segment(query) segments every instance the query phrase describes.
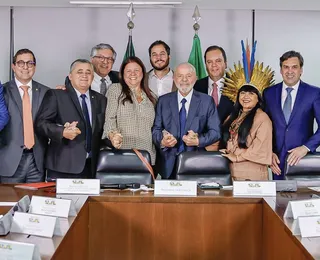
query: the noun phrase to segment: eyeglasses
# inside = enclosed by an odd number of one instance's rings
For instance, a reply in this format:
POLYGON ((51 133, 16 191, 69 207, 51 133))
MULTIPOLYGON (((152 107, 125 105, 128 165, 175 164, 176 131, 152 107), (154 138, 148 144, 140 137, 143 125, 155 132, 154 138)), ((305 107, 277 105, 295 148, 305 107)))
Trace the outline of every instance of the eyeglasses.
POLYGON ((115 60, 111 57, 98 56, 94 56, 94 58, 96 58, 101 62, 107 61, 107 63, 113 63, 114 61, 115 60))
POLYGON ((36 63, 33 61, 28 61, 26 62, 22 60, 20 60, 16 62, 16 65, 21 68, 24 68, 26 64, 27 68, 32 68, 34 67, 36 63))

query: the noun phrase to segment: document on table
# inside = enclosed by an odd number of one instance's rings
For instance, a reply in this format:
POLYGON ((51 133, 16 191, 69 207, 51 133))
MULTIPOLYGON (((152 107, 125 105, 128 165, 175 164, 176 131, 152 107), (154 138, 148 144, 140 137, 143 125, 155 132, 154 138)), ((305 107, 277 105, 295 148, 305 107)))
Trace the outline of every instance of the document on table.
POLYGON ((0 206, 15 206, 17 203, 18 202, 0 202, 0 206))

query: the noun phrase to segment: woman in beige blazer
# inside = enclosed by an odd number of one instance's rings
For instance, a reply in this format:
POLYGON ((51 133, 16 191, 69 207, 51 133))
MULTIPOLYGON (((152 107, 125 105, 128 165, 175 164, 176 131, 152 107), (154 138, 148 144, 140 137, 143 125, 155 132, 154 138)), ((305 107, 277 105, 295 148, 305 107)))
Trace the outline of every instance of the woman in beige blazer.
POLYGON ((152 128, 155 115, 155 111, 156 97, 150 90, 148 86, 144 84, 146 75, 145 66, 139 58, 135 57, 130 57, 122 63, 120 70, 120 83, 112 84, 108 90, 106 95, 107 99, 107 104, 104 129, 104 136, 109 138, 113 146, 117 149, 134 149, 146 150, 150 153, 152 165, 155 164, 156 151, 152 141, 152 135, 151 128, 152 128))
POLYGON ((268 165, 271 165, 272 157, 272 125, 271 121, 266 113, 262 111, 262 99, 259 90, 251 85, 244 85, 239 89, 234 109, 230 116, 224 124, 222 128, 223 140, 226 144, 226 149, 221 150, 223 156, 227 157, 231 161, 230 168, 233 180, 268 180, 268 165))

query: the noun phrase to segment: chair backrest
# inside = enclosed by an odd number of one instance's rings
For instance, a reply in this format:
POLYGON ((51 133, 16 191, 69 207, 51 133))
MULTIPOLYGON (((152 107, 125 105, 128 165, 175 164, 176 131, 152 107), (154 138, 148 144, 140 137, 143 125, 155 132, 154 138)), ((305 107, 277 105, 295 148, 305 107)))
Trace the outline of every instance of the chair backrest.
POLYGON ((298 187, 315 186, 320 186, 320 152, 315 152, 317 153, 308 154, 300 160, 298 164, 293 166, 291 166, 286 163, 285 168, 285 178, 288 180, 296 180, 298 185, 298 187))
POLYGON ((200 183, 212 182, 216 182, 222 185, 231 185, 231 176, 229 168, 229 160, 222 156, 220 152, 196 151, 191 152, 184 152, 179 155, 178 156, 176 164, 176 176, 178 180, 194 180, 200 183))
MULTIPOLYGON (((102 184, 126 184, 133 183, 148 184, 152 184, 152 177, 148 169, 144 164, 139 158, 134 151, 130 149, 111 150, 105 149, 101 149, 99 156, 97 166, 96 178, 100 179, 102 184)), ((147 151, 143 150, 139 150, 144 158, 150 163, 151 159, 150 155, 147 151)))

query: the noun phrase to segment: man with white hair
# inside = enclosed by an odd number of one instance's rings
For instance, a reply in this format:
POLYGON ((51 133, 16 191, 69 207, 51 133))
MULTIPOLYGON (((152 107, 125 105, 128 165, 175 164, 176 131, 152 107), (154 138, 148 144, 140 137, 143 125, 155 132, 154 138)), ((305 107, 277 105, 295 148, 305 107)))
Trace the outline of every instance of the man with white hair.
POLYGON ((183 63, 178 65, 174 73, 174 81, 179 91, 166 94, 160 97, 157 105, 155 121, 152 131, 153 137, 153 141, 160 150, 162 167, 161 174, 163 179, 174 179, 173 169, 175 164, 176 156, 182 152, 186 151, 205 150, 204 148, 216 141, 220 139, 220 123, 217 109, 212 98, 205 94, 195 91, 193 87, 197 79, 195 69, 190 63, 183 63))

